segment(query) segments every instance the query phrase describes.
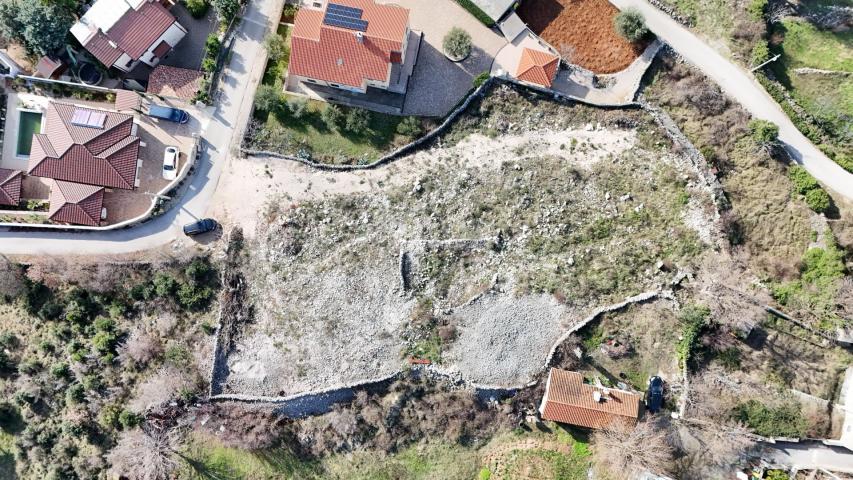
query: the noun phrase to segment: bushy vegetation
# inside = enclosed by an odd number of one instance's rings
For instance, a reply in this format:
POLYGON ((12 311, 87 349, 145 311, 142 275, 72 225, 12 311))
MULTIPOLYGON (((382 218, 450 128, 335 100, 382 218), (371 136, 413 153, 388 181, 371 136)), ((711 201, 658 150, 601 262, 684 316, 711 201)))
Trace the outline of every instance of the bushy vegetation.
POLYGON ((488 27, 492 27, 495 23, 491 18, 476 5, 470 0, 457 0, 455 1, 472 15, 479 21, 488 27))
POLYGON ((633 8, 629 8, 619 12, 614 18, 614 28, 619 35, 631 42, 638 42, 648 35, 649 31, 645 24, 645 20, 641 12, 633 8))
POLYGON ((207 13, 209 9, 210 5, 209 0, 184 0, 184 4, 188 11, 193 17, 198 19, 204 17, 207 13))
POLYGON ((764 148, 775 145, 778 141, 778 137, 779 129, 777 125, 772 122, 760 119, 753 119, 748 124, 753 140, 757 146, 764 148))
POLYGON ((36 57, 55 53, 65 46, 69 29, 74 21, 73 14, 75 10, 59 2, 48 2, 21 0, 3 0, 0 4, 0 33, 7 39, 21 42, 28 53, 36 57))
POLYGON ((796 165, 789 168, 789 177, 793 184, 795 192, 803 196, 806 203, 811 209, 818 213, 823 213, 830 209, 832 205, 831 198, 826 191, 822 189, 816 179, 801 166, 796 165))
POLYGON ((240 10, 241 4, 240 0, 211 0, 212 5, 216 11, 221 23, 226 24, 232 20, 240 10))
MULTIPOLYGON (((104 454, 112 448, 117 437, 144 421, 141 410, 131 406, 138 392, 135 388, 168 360, 159 348, 160 342, 184 341, 184 336, 201 334, 196 330, 186 333, 198 311, 208 306, 218 286, 216 271, 207 259, 199 258, 180 268, 162 268, 156 275, 144 269, 103 266, 94 267, 73 281, 64 279, 78 274, 75 268, 56 272, 37 265, 26 268, 20 280, 25 290, 0 315, 0 350, 6 367, 0 387, 0 414, 0 428, 14 439, 14 466, 20 478, 100 478, 105 472, 104 454), (180 326, 150 327, 152 311, 156 315, 179 315, 184 318, 180 326), (112 275, 100 284, 91 276, 112 275)), ((168 386, 174 381, 169 379, 153 390, 157 399, 142 397, 145 405, 168 400, 177 393, 168 386)), ((175 367, 170 376, 190 375, 196 368, 190 355, 186 354, 181 368, 175 367)), ((198 387, 188 385, 183 401, 193 398, 198 387)))
POLYGON ((277 87, 279 91, 283 91, 283 83, 289 65, 291 38, 291 28, 284 25, 280 25, 276 32, 268 34, 264 42, 265 47, 268 53, 268 60, 262 81, 262 85, 268 85, 277 87))
POLYGON ((207 38, 205 44, 204 56, 201 65, 201 69, 204 74, 200 83, 199 89, 194 98, 194 101, 210 104, 210 93, 211 85, 217 69, 222 46, 221 42, 216 33, 210 33, 207 38))
POLYGON ((757 434, 768 437, 802 438, 806 433, 808 426, 806 420, 803 416, 799 405, 795 403, 787 403, 771 406, 754 399, 742 403, 735 407, 733 414, 734 419, 745 424, 757 434))
POLYGON ((679 319, 682 324, 681 340, 679 342, 676 350, 678 357, 680 363, 685 366, 689 366, 694 355, 700 337, 703 330, 707 325, 710 312, 707 306, 697 305, 691 305, 684 308, 679 315, 679 319))
POLYGON ((455 59, 463 59, 469 55, 472 47, 470 34, 464 30, 458 27, 454 27, 444 36, 442 44, 445 53, 455 59))
POLYGON ((799 278, 792 281, 779 283, 773 286, 772 291, 773 296, 780 304, 793 310, 796 314, 811 316, 816 318, 820 327, 827 330, 831 330, 838 326, 840 321, 837 311, 836 298, 840 281, 845 275, 844 252, 836 244, 831 235, 827 235, 825 248, 812 248, 808 250, 802 260, 799 278))

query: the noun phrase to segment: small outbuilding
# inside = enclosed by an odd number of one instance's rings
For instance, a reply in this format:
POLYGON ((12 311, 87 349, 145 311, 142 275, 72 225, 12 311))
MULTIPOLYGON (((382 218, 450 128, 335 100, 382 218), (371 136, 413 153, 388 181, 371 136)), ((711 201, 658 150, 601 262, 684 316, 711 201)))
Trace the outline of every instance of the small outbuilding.
POLYGON ((545 393, 540 406, 539 411, 543 419, 593 429, 605 427, 614 422, 622 422, 632 425, 636 424, 640 412, 641 396, 635 393, 617 389, 600 387, 584 383, 581 373, 552 368, 549 373, 545 393))

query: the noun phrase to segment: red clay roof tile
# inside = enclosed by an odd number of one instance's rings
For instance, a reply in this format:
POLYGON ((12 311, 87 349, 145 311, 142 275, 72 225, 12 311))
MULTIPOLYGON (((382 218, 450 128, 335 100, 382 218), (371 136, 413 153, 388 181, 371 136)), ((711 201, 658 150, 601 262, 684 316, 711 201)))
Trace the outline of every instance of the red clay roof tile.
POLYGON ((386 81, 391 67, 393 52, 401 52, 408 30, 408 10, 401 7, 375 3, 371 0, 335 0, 338 4, 363 9, 362 19, 367 21, 367 29, 359 39, 356 31, 323 24, 324 12, 307 8, 300 9, 294 22, 289 70, 291 74, 359 88, 363 88, 365 80, 386 81))
POLYGON ((162 65, 158 65, 152 71, 149 77, 149 82, 147 92, 163 96, 179 98, 187 100, 192 100, 200 88, 203 75, 200 71, 162 65))
POLYGON ((16 206, 20 203, 20 198, 22 182, 22 171, 0 168, 0 204, 16 206))
POLYGON ((525 47, 522 52, 516 76, 518 79, 547 87, 551 86, 559 64, 559 57, 543 51, 531 49, 525 47))
POLYGON ((602 428, 614 421, 624 421, 632 424, 636 423, 640 408, 640 395, 617 389, 604 389, 583 383, 583 377, 580 373, 551 368, 540 410, 542 417, 549 420, 590 428, 602 428), (601 394, 601 401, 595 401, 594 392, 601 394))
POLYGON ((74 111, 85 108, 67 104, 51 102, 48 107, 46 115, 46 134, 35 134, 29 161, 28 174, 73 182, 127 189, 133 189, 135 185, 139 144, 139 138, 131 135, 133 127, 133 116, 109 111, 86 109, 106 114, 104 129, 77 126, 71 123, 74 111))
POLYGON ((50 220, 57 222, 96 226, 100 225, 101 212, 103 204, 104 188, 95 186, 55 180, 51 182, 49 216, 50 220))

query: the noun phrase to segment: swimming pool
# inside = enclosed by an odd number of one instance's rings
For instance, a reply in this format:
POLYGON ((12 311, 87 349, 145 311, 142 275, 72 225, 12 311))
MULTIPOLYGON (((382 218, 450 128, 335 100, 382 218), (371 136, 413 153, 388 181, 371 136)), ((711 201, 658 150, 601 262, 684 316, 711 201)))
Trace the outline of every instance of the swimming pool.
POLYGON ((29 156, 32 146, 33 134, 41 132, 42 113, 31 111, 20 110, 19 114, 18 133, 16 155, 22 157, 29 156))

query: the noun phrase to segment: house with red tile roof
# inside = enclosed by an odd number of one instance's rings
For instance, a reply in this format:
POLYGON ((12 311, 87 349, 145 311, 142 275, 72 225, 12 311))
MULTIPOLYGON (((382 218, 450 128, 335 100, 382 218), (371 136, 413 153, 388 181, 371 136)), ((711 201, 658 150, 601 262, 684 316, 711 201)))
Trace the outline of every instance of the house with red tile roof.
POLYGON ((20 201, 22 182, 22 171, 0 168, 0 205, 18 206, 20 201))
POLYGON ((520 81, 550 88, 556 75, 559 66, 560 58, 556 55, 542 50, 525 47, 522 50, 517 70, 515 76, 520 81))
POLYGON ((50 102, 44 116, 43 133, 34 133, 27 174, 64 181, 110 188, 131 189, 136 187, 139 158, 140 139, 136 136, 137 128, 132 115, 56 102, 50 102))
POLYGON ((288 71, 288 82, 305 82, 309 84, 332 87, 352 92, 365 93, 369 87, 404 93, 412 69, 403 66, 412 66, 416 60, 417 52, 407 54, 410 34, 408 10, 395 5, 377 4, 372 0, 332 0, 321 9, 306 7, 300 8, 294 21, 291 50, 288 71))
POLYGON ((182 40, 188 32, 159 0, 97 0, 93 6, 71 27, 70 31, 81 44, 87 50, 108 68, 113 67, 124 72, 129 72, 141 62, 153 67, 182 40))
POLYGON ((102 216, 104 188, 95 186, 55 180, 50 180, 50 189, 48 218, 55 222, 94 226, 99 226, 102 216))
POLYGON ((545 419, 577 426, 594 429, 605 427, 614 422, 622 422, 632 425, 636 424, 640 412, 641 396, 631 392, 610 388, 606 388, 585 384, 581 373, 552 368, 549 373, 545 392, 539 410, 541 417, 545 419))

